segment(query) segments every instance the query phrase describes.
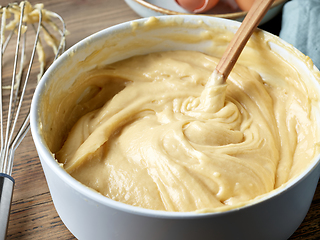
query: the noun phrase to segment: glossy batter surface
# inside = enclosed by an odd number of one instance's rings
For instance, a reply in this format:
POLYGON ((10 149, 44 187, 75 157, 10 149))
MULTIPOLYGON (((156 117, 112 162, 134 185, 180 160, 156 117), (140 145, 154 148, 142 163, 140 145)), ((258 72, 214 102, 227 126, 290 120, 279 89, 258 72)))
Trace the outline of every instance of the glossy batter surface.
MULTIPOLYGON (((206 209, 218 209, 225 206, 233 207, 271 191, 299 173, 313 158, 319 152, 316 146, 317 127, 310 113, 310 99, 307 95, 306 88, 295 70, 279 57, 266 51, 266 62, 250 61, 244 55, 231 74, 226 85, 209 87, 205 85, 219 59, 199 52, 183 51, 164 52, 135 57, 94 70, 83 77, 80 82, 91 81, 79 103, 81 109, 86 105, 104 105, 85 115, 75 124, 61 150, 56 153, 56 157, 73 177, 111 199, 144 208, 171 211, 192 211, 206 209), (268 61, 277 61, 279 66, 265 65, 268 61), (288 67, 289 71, 281 71, 288 67)), ((77 90, 83 90, 80 83, 77 90)))

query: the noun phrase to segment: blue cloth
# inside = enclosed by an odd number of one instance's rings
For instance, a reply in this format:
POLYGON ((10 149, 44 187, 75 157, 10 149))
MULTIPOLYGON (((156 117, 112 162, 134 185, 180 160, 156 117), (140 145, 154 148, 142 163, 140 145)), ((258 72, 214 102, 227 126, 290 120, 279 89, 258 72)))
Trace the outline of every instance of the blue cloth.
POLYGON ((281 30, 279 35, 282 39, 291 44, 313 60, 314 64, 320 69, 320 0, 291 0, 284 5, 282 19, 282 23, 281 30))

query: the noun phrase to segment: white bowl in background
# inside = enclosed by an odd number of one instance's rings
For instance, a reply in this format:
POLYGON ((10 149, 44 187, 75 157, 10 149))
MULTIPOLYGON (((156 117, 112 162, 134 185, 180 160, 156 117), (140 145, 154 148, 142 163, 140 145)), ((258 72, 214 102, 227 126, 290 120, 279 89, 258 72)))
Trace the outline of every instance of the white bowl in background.
MULTIPOLYGON (((125 0, 128 6, 132 8, 139 16, 144 17, 156 16, 169 15, 196 15, 191 13, 184 9, 180 6, 173 0, 125 0)), ((212 9, 205 13, 201 13, 204 15, 242 21, 247 13, 248 12, 242 11, 238 8, 232 9, 236 6, 230 6, 223 1, 221 1, 212 9)), ((281 10, 283 6, 288 0, 276 0, 273 4, 270 9, 261 21, 260 25, 266 23, 277 15, 281 10)))
MULTIPOLYGON (((189 23, 197 24, 200 20, 210 26, 219 27, 235 31, 239 26, 240 22, 205 16, 183 15, 185 16, 164 16, 157 18, 161 21, 175 20, 176 26, 171 25, 160 29, 144 29, 133 32, 132 28, 138 24, 142 24, 149 19, 141 19, 120 24, 101 31, 81 41, 67 51, 50 66, 37 87, 31 106, 31 126, 32 134, 56 210, 66 226, 78 239, 145 240, 165 240, 224 239, 266 240, 286 239, 298 228, 308 211, 320 176, 320 162, 319 157, 298 176, 284 187, 275 190, 251 204, 225 212, 208 213, 178 212, 167 212, 143 209, 114 201, 88 188, 73 178, 57 163, 48 147, 48 141, 44 137, 43 132, 49 129, 54 119, 54 113, 49 117, 44 115, 45 105, 42 100, 49 97, 50 101, 60 101, 55 96, 55 91, 60 91, 68 94, 68 89, 79 74, 95 67, 89 63, 93 52, 95 58, 104 60, 102 64, 106 64, 121 60, 135 55, 168 50, 195 50, 205 52, 208 41, 188 43, 183 44, 174 40, 167 41, 159 40, 163 38, 163 32, 170 33, 196 34, 202 31, 200 27, 187 30, 189 23), (75 76, 68 76, 70 69, 74 69, 80 61, 87 61, 75 76), (120 50, 135 42, 135 47, 128 51, 120 50), (149 47, 145 47, 144 41, 148 41, 149 47), (156 43, 150 45, 150 39, 156 43)), ((301 54, 298 50, 286 51, 281 45, 293 48, 275 36, 265 33, 282 44, 270 44, 271 49, 280 54, 305 74, 310 75, 310 80, 320 92, 319 83, 306 62, 297 57, 301 54)))

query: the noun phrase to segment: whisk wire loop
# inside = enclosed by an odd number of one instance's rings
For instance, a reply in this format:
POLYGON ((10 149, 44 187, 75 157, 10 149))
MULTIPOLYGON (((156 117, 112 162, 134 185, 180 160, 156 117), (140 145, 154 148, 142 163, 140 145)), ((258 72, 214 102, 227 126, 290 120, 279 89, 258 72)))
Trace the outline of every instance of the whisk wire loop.
MULTIPOLYGON (((7 123, 6 131, 3 148, 1 152, 1 159, 4 163, 4 164, 2 172, 3 172, 10 175, 11 173, 7 166, 9 161, 8 157, 8 153, 9 149, 8 146, 13 134, 13 131, 16 124, 17 116, 19 112, 17 112, 14 122, 12 123, 13 114, 12 109, 13 107, 14 87, 16 79, 16 74, 18 62, 19 55, 19 51, 21 35, 21 31, 23 23, 23 17, 24 13, 25 3, 22 3, 21 11, 21 15, 19 23, 17 39, 15 55, 13 70, 12 77, 11 87, 10 92, 10 96, 7 123)), ((21 109, 19 107, 18 111, 21 109)))
MULTIPOLYGON (((3 148, 4 143, 3 132, 3 114, 2 95, 2 86, 3 70, 2 68, 3 64, 3 54, 7 44, 5 43, 4 42, 4 35, 6 20, 6 10, 4 7, 1 21, 0 36, 0 134, 1 142, 0 140, 1 153, 3 148)), ((1 170, 0 168, 0 172, 2 172, 2 169, 1 170)), ((1 159, 0 163, 2 163, 2 161, 1 159)), ((7 37, 9 38, 10 37, 11 39, 11 36, 7 37)), ((2 168, 2 164, 0 166, 2 168)))
MULTIPOLYGON (((15 4, 9 5, 0 9, 2 12, 0 36, 0 101, 0 138, 1 142, 0 147, 0 173, 11 174, 12 172, 12 157, 10 157, 17 148, 28 131, 30 127, 29 120, 29 111, 18 131, 15 130, 19 117, 28 81, 30 76, 33 63, 37 51, 37 47, 41 47, 40 34, 42 30, 46 35, 53 39, 55 38, 49 31, 43 23, 43 13, 41 8, 35 8, 34 10, 38 11, 38 18, 36 28, 32 22, 31 24, 35 31, 34 45, 33 46, 26 75, 23 82, 22 79, 22 72, 24 67, 26 42, 26 30, 24 30, 24 17, 27 1, 23 1, 19 6, 15 4), (15 32, 17 32, 17 39, 13 66, 12 79, 10 89, 10 96, 8 110, 8 116, 6 124, 4 128, 3 103, 3 80, 3 56, 6 49, 15 32), (5 37, 6 19, 7 9, 11 7, 16 9, 20 9, 19 21, 6 38, 5 37), (20 89, 21 85, 22 81, 23 83, 22 89, 20 89), (20 47, 21 41, 23 46, 20 47), (20 58, 20 66, 18 63, 20 58), (23 41, 20 40, 23 36, 23 41)), ((50 21, 50 25, 60 34, 60 43, 56 46, 52 47, 55 52, 54 61, 65 51, 65 43, 66 27, 64 21, 61 16, 53 12, 47 11, 45 13, 48 17, 58 18, 62 26, 61 30, 55 22, 50 21)), ((44 72, 43 66, 40 66, 40 71, 38 75, 38 80, 41 78, 44 72)))
MULTIPOLYGON (((17 110, 16 111, 15 117, 13 122, 13 126, 11 128, 10 137, 9 135, 8 143, 10 143, 12 139, 14 132, 15 127, 17 123, 21 108, 24 96, 29 78, 30 77, 31 69, 34 59, 36 51, 36 46, 39 40, 39 36, 41 27, 42 17, 42 12, 40 8, 39 10, 39 19, 38 28, 36 34, 34 45, 29 63, 29 65, 25 79, 22 91, 20 97, 17 110)), ((6 170, 10 175, 11 173, 12 167, 11 169, 9 164, 8 167, 6 170)), ((9 149, 11 145, 11 144, 9 145, 7 145, 6 154, 9 154, 7 149, 9 149)), ((13 90, 14 86, 14 81, 13 79, 13 84, 11 88, 11 92, 13 90)), ((23 54, 22 53, 21 58, 23 58, 23 54)), ((17 75, 15 74, 14 74, 13 78, 17 75)), ((6 155, 6 157, 10 157, 7 155, 6 155)), ((8 117, 8 119, 12 119, 10 118, 8 117)), ((9 161, 7 162, 11 162, 13 161, 9 161)), ((12 102, 9 103, 12 104, 12 102)), ((7 121, 10 122, 12 121, 7 121)))

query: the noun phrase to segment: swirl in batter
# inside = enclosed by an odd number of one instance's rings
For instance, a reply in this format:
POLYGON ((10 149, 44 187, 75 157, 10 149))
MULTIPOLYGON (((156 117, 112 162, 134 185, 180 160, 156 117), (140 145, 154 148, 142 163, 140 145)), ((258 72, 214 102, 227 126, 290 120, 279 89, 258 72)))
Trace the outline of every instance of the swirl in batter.
POLYGON ((279 57, 266 52, 266 62, 252 61, 244 57, 235 67, 225 85, 206 87, 206 83, 219 59, 199 52, 185 51, 172 51, 133 57, 93 71, 84 76, 82 82, 90 82, 89 86, 84 90, 82 85, 75 86, 74 92, 81 91, 85 93, 76 107, 96 106, 94 110, 81 117, 71 130, 62 148, 56 153, 56 157, 66 170, 75 178, 87 186, 114 200, 135 206, 149 209, 186 212, 207 209, 218 209, 225 206, 235 207, 277 188, 298 174, 316 155, 320 151, 316 145, 317 126, 310 113, 311 106, 307 91, 295 70, 289 71, 280 70, 290 68, 286 62, 279 57), (267 60, 278 63, 276 67, 267 64, 267 60))

